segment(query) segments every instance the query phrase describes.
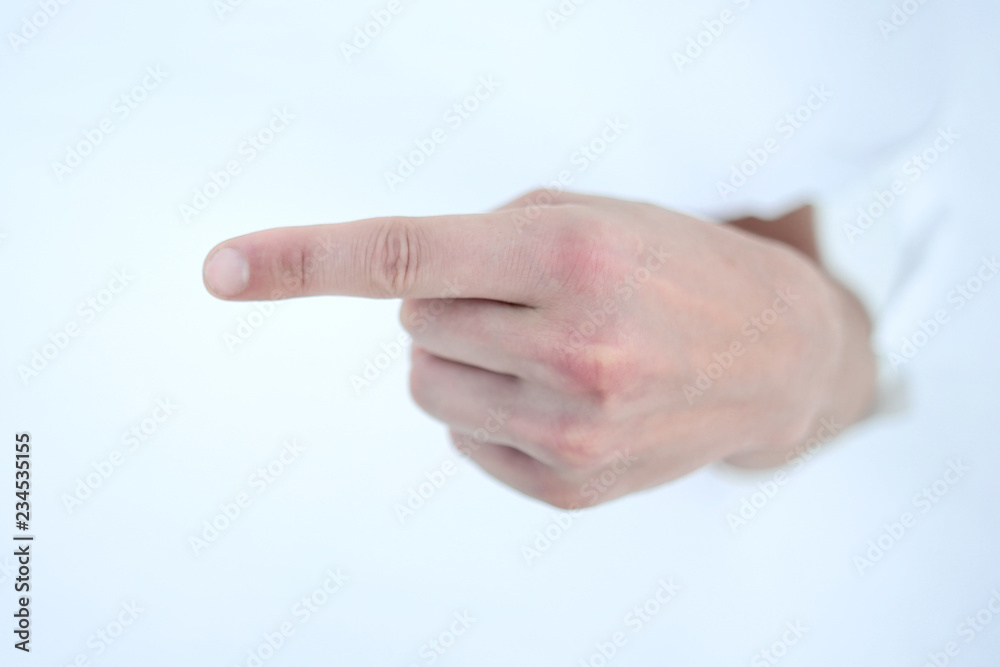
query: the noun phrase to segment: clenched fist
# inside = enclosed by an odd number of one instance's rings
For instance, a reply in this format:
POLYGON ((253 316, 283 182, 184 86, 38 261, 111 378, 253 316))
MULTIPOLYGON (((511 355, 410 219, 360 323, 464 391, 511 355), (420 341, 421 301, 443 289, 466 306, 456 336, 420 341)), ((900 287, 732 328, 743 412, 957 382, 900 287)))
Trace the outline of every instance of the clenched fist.
POLYGON ((402 299, 401 322, 413 338, 411 389, 416 404, 448 425, 456 445, 490 474, 520 491, 562 508, 584 507, 669 481, 715 460, 756 467, 782 463, 824 424, 847 424, 859 418, 869 401, 874 380, 867 319, 857 300, 822 271, 811 249, 798 241, 811 221, 809 213, 772 225, 752 220, 720 226, 647 204, 564 193, 535 192, 491 213, 418 219, 393 217, 340 224, 267 230, 224 242, 210 253, 204 272, 207 287, 222 299, 255 300, 327 294, 402 299))

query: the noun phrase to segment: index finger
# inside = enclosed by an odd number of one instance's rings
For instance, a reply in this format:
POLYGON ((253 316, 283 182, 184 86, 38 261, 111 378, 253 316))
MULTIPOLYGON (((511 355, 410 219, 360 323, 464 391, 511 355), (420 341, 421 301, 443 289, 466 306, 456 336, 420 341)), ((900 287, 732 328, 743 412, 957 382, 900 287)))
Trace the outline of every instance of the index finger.
POLYGON ((520 234, 512 210, 491 213, 420 218, 390 217, 335 224, 265 230, 225 241, 210 252, 203 267, 206 287, 219 298, 234 300, 267 300, 316 295, 340 295, 379 298, 480 298, 532 306, 540 280, 541 265, 536 234, 520 234))

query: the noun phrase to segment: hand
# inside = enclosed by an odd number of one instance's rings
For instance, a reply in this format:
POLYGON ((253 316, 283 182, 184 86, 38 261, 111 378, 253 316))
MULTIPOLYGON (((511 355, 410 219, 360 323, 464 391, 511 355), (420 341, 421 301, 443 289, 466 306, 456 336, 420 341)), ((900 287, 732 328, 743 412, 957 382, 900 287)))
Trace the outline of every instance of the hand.
POLYGON ((205 267, 206 286, 220 298, 253 300, 326 294, 403 299, 400 320, 413 337, 411 391, 418 406, 449 425, 455 445, 489 473, 522 492, 559 507, 584 507, 669 481, 713 461, 726 460, 739 465, 779 464, 817 430, 821 419, 847 424, 863 411, 872 386, 866 319, 846 292, 826 276, 815 262, 792 248, 730 226, 715 225, 651 205, 564 193, 536 192, 487 214, 428 218, 382 218, 342 224, 267 230, 227 241, 211 252, 205 267))

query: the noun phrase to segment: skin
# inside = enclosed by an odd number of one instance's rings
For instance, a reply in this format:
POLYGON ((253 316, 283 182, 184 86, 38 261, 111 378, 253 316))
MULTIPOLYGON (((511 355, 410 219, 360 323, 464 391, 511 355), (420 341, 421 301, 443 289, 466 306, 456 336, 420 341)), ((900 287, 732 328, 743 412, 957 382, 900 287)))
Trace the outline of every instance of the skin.
POLYGON ((486 214, 424 218, 381 218, 341 224, 267 230, 229 240, 212 250, 205 265, 206 286, 219 298, 245 301, 331 294, 402 299, 401 322, 413 338, 410 390, 417 405, 448 425, 455 445, 491 475, 525 494, 562 508, 582 508, 665 483, 715 461, 753 468, 778 465, 791 458, 825 421, 843 427, 861 418, 871 399, 875 375, 868 319, 856 298, 829 276, 820 265, 812 230, 812 209, 805 206, 774 222, 748 218, 719 226, 649 204, 539 190, 486 214))

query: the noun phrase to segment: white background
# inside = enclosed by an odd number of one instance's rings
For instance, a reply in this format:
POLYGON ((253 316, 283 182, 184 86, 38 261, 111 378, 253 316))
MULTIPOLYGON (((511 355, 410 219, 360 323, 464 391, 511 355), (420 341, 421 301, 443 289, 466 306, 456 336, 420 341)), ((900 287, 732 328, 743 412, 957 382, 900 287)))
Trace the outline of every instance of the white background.
MULTIPOLYGON (((247 2, 220 17, 211 0, 165 3, 69 2, 29 38, 11 40, 40 9, 35 2, 16 0, 0 11, 0 137, 0 434, 3 444, 0 540, 13 530, 13 434, 32 435, 32 653, 24 656, 3 624, 3 665, 240 665, 286 620, 296 629, 265 665, 430 665, 425 647, 465 611, 476 620, 435 665, 578 665, 619 630, 629 638, 609 665, 753 665, 794 621, 808 629, 781 665, 921 665, 953 640, 961 651, 949 664, 986 666, 1000 662, 1000 616, 966 641, 958 626, 1000 591, 1000 506, 996 340, 1000 279, 958 311, 947 295, 1000 249, 995 214, 1000 16, 992 3, 930 1, 889 35, 878 28, 894 11, 886 0, 803 7, 789 0, 700 3, 591 0, 554 27, 545 15, 557 2, 410 1, 362 53, 347 61, 340 49, 383 3, 247 2), (523 554, 554 521, 555 510, 497 484, 450 449, 444 427, 418 411, 407 394, 405 351, 359 394, 350 381, 398 335, 397 303, 333 297, 284 302, 234 350, 225 341, 256 309, 213 299, 202 286, 201 261, 215 243, 250 230, 395 214, 424 215, 487 210, 554 178, 569 168, 575 189, 649 201, 707 216, 778 212, 808 200, 820 204, 825 248, 839 275, 859 290, 877 318, 879 350, 893 353, 941 308, 950 318, 910 361, 884 374, 884 409, 803 464, 747 524, 734 531, 728 517, 774 476, 711 467, 660 488, 585 511, 535 560, 523 554), (835 95, 732 200, 721 201, 716 184, 818 85, 827 85, 835 95), (486 75, 502 85, 404 184, 392 192, 383 178, 486 75), (863 236, 850 242, 844 229, 944 127, 961 137, 863 236), (296 117, 190 224, 180 210, 278 108, 296 117), (447 460, 459 470, 403 525, 394 507, 447 460), (572 158, 613 117, 628 123, 625 135, 583 173, 572 158), (189 540, 243 491, 253 503, 197 556, 189 540), (856 558, 907 510, 917 520, 878 562, 860 572, 856 558), (673 57, 726 7, 736 19, 680 72, 673 57), (259 495, 247 480, 293 438, 305 450, 259 495), (291 610, 338 568, 350 578, 306 624, 291 610), (625 615, 654 594, 662 577, 681 589, 638 634, 625 615), (161 398, 181 406, 138 449, 128 452, 121 437, 148 418, 161 398), (116 128, 68 175, 53 167, 106 117, 116 128), (912 499, 959 460, 970 470, 924 513, 912 499), (81 503, 68 508, 66 498, 117 449, 125 461, 81 503), (123 119, 113 105, 158 65, 168 76, 123 119), (135 278, 90 322, 79 308, 123 270, 135 278), (81 330, 34 375, 18 371, 71 321, 81 330), (133 601, 144 611, 109 647, 95 637, 133 601)), ((0 614, 10 622, 15 603, 13 561, 1 548, 0 614)))

